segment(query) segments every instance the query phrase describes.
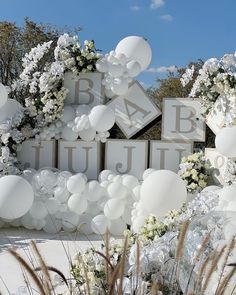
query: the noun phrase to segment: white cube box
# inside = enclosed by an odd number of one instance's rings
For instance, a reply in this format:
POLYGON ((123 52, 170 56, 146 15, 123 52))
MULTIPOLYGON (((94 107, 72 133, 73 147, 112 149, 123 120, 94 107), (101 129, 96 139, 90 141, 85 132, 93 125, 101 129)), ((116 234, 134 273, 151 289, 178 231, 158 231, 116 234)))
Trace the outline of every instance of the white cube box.
POLYGON ((89 180, 97 179, 100 171, 100 163, 101 155, 100 148, 101 144, 94 141, 90 142, 86 142, 81 140, 71 142, 67 141, 59 140, 58 143, 58 169, 72 172, 73 173, 84 173, 89 180))

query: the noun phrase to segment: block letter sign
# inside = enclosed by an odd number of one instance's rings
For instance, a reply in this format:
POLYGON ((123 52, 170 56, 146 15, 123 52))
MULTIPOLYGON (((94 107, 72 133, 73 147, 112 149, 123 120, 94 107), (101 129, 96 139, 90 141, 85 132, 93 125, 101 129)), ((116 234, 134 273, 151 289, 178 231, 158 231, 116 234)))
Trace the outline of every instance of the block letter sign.
POLYGON ((73 173, 84 173, 89 180, 97 179, 98 175, 100 171, 100 143, 93 141, 94 142, 76 141, 72 142, 60 140, 58 147, 58 169, 63 170, 69 171, 73 173))
POLYGON ((150 99, 147 95, 145 91, 137 81, 133 82, 129 88, 127 93, 123 96, 115 97, 112 101, 107 104, 114 110, 116 117, 116 122, 119 127, 128 139, 134 135, 156 118, 162 113, 160 111, 150 99))
POLYGON ((55 148, 56 150, 56 145, 55 141, 42 141, 40 142, 36 140, 27 140, 22 143, 22 149, 17 154, 18 159, 21 163, 22 164, 24 169, 31 168, 33 168, 37 170, 44 167, 55 167, 56 163, 56 155, 55 148))
POLYGON ((68 89, 69 91, 66 98, 65 103, 77 105, 82 104, 86 104, 91 106, 95 106, 103 102, 102 85, 102 74, 97 72, 93 73, 80 73, 78 76, 73 74, 72 72, 65 72, 64 87, 68 89))
POLYGON ((224 177, 223 178, 226 169, 227 157, 226 157, 221 154, 214 148, 206 148, 205 151, 205 155, 206 159, 208 159, 211 165, 214 169, 212 172, 212 175, 215 181, 223 185, 225 184, 224 177))
POLYGON ((220 98, 215 102, 215 103, 212 110, 211 111, 207 116, 206 119, 206 123, 209 127, 214 133, 215 134, 217 134, 224 125, 225 123, 225 115, 226 102, 224 99, 220 98))
POLYGON ((192 152, 193 147, 192 143, 188 142, 179 142, 151 141, 150 144, 150 161, 149 166, 150 168, 159 169, 164 169, 171 170, 176 173, 177 173, 179 169, 179 165, 182 157, 190 155, 192 152))
POLYGON ((105 169, 109 169, 119 174, 130 174, 135 176, 140 180, 144 171, 147 167, 148 146, 148 142, 143 140, 109 140, 106 142, 105 161, 105 169))
POLYGON ((162 139, 171 140, 177 140, 200 141, 205 141, 205 124, 200 112, 200 102, 197 100, 192 100, 188 98, 164 98, 163 101, 163 107, 162 130, 162 139))

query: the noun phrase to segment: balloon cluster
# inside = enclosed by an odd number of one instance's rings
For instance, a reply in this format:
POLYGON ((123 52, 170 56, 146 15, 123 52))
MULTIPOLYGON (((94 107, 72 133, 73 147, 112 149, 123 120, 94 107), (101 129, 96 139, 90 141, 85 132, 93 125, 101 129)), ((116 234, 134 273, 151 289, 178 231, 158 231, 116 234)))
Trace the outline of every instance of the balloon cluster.
POLYGON ((58 139, 62 138, 67 141, 74 141, 80 138, 85 141, 91 141, 95 139, 97 141, 105 142, 110 135, 108 131, 111 129, 115 122, 115 115, 112 109, 105 105, 100 105, 96 106, 91 109, 88 105, 81 105, 75 106, 69 105, 65 105, 61 118, 56 122, 47 127, 44 128, 40 134, 36 138, 43 140, 49 140, 53 138, 58 139))
POLYGON ((140 228, 144 223, 145 220, 151 213, 159 218, 162 218, 168 211, 180 209, 183 204, 186 200, 187 196, 187 192, 185 183, 180 177, 180 176, 173 172, 168 170, 161 170, 147 169, 143 175, 143 182, 141 186, 139 194, 140 196, 140 200, 134 204, 134 207, 132 211, 132 228, 134 232, 138 232, 140 228))
POLYGON ((85 234, 105 234, 107 227, 112 235, 121 235, 128 225, 131 225, 131 212, 133 205, 139 198, 140 183, 136 177, 129 175, 117 175, 111 171, 107 170, 102 171, 99 176, 99 180, 88 181, 86 176, 81 173, 73 175, 69 172, 65 171, 60 171, 54 168, 45 168, 38 171, 31 169, 23 171, 22 177, 18 176, 7 176, 0 179, 1 194, 0 199, 0 209, 1 225, 23 226, 28 229, 44 230, 46 232, 54 234, 62 230, 69 232, 76 230, 76 229, 85 234))
POLYGON ((151 59, 152 54, 150 46, 144 38, 136 36, 129 36, 120 41, 116 47, 115 51, 111 51, 103 57, 97 62, 96 67, 98 71, 104 73, 103 85, 105 86, 105 93, 106 97, 111 98, 115 95, 124 95, 128 91, 129 85, 133 78, 138 75, 149 66, 151 59))

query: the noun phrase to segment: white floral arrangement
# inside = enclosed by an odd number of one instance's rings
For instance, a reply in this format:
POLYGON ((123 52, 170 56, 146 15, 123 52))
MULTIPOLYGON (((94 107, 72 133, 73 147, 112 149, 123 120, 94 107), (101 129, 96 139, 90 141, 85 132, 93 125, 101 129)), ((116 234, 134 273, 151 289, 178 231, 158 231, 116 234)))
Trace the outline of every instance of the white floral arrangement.
POLYGON ((190 193, 197 193, 204 189, 208 184, 210 177, 209 173, 210 165, 206 159, 203 152, 201 151, 202 152, 195 153, 186 157, 183 157, 180 164, 180 169, 178 173, 182 179, 183 179, 186 184, 187 190, 190 193))
MULTIPOLYGON (((203 67, 199 70, 198 75, 193 85, 191 92, 189 96, 195 98, 200 98, 202 104, 203 110, 202 110, 205 115, 209 113, 217 100, 220 98, 223 100, 223 106, 224 110, 232 116, 231 120, 234 120, 236 115, 236 53, 232 54, 226 54, 220 59, 215 58, 211 58, 204 63, 203 67)), ((182 85, 184 86, 188 84, 193 78, 194 74, 194 66, 190 67, 192 68, 186 70, 181 79, 182 85)))

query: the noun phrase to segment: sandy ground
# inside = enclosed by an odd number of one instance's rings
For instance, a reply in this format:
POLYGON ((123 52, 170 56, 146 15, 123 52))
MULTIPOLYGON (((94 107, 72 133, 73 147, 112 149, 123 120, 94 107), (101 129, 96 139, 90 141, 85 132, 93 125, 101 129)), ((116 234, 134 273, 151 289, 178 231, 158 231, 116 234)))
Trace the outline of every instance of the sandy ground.
POLYGON ((83 251, 87 248, 93 246, 97 246, 102 242, 102 237, 91 235, 88 238, 77 233, 60 233, 55 235, 51 235, 40 231, 33 231, 20 228, 20 229, 10 228, 12 229, 0 229, 0 290, 1 294, 15 294, 19 295, 28 294, 25 289, 25 286, 21 268, 15 259, 8 253, 7 249, 10 247, 17 247, 20 254, 28 261, 35 260, 32 251, 29 246, 31 240, 35 240, 41 253, 48 265, 56 267, 64 273, 67 278, 69 277, 69 259, 74 256, 75 253, 79 251, 83 251))

